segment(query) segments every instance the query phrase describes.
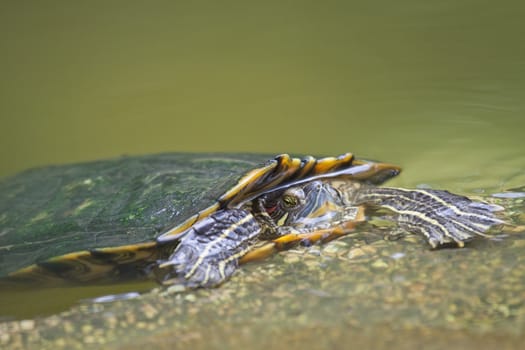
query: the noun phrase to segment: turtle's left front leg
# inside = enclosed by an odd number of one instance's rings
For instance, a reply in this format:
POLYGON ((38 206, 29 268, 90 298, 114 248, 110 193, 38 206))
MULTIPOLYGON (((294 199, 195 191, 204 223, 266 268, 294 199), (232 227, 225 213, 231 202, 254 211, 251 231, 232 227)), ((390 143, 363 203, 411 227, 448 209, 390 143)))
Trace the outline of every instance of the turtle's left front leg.
POLYGON ((368 188, 361 191, 356 198, 357 203, 388 210, 395 218, 399 227, 407 231, 424 235, 433 248, 449 243, 455 242, 459 247, 463 247, 464 243, 476 236, 486 236, 485 234, 492 226, 506 223, 495 216, 495 212, 504 209, 498 206, 472 200, 464 196, 457 195, 447 191, 439 190, 392 188, 368 188))

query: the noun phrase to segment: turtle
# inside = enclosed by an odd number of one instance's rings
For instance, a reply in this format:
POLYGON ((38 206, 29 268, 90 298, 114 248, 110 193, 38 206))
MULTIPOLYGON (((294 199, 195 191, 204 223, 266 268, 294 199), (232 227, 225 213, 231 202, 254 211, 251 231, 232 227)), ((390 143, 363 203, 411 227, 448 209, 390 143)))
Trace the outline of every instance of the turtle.
POLYGON ((383 182, 399 174, 401 169, 396 165, 357 158, 350 152, 336 157, 292 157, 286 154, 271 156, 258 154, 196 153, 166 153, 156 155, 132 156, 75 164, 50 166, 28 170, 0 182, 0 278, 7 283, 36 282, 54 285, 58 283, 99 283, 151 277, 163 284, 179 283, 189 287, 215 287, 227 280, 242 263, 262 258, 276 251, 298 244, 312 244, 318 241, 326 241, 347 233, 357 224, 365 220, 365 210, 389 211, 401 228, 425 235, 433 248, 453 242, 460 245, 503 221, 494 215, 499 208, 445 191, 378 187, 383 182))
MULTIPOLYGON (((83 283, 95 281, 115 281, 151 275, 151 271, 177 247, 184 242, 196 247, 198 239, 189 233, 195 224, 202 228, 216 218, 226 224, 222 229, 240 218, 241 209, 263 194, 273 191, 275 196, 290 186, 329 176, 341 176, 377 184, 398 173, 400 168, 389 164, 355 159, 351 153, 319 159, 312 157, 294 158, 284 154, 273 157, 253 154, 210 154, 171 153, 157 155, 133 156, 69 165, 51 166, 29 170, 0 182, 0 275, 10 280, 56 283, 62 281, 83 283)), ((213 285, 223 281, 201 281, 197 276, 201 276, 200 270, 214 264, 201 261, 195 278, 185 278, 197 285, 213 285)), ((234 254, 244 243, 231 246, 222 245, 220 255, 234 254)), ((213 240, 221 228, 216 228, 203 237, 202 246, 213 240)), ((249 217, 243 221, 249 225, 249 217)), ((233 257, 229 264, 235 264, 233 257)))

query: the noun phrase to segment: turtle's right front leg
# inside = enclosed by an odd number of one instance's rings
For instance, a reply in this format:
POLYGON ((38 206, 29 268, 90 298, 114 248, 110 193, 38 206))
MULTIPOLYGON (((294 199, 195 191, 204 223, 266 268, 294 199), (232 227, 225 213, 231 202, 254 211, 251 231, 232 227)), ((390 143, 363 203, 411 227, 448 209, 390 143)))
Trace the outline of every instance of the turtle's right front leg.
POLYGON ((191 227, 183 236, 179 244, 171 255, 168 260, 159 262, 156 273, 157 277, 162 284, 182 284, 191 288, 200 287, 213 287, 217 286, 226 280, 234 273, 238 266, 239 258, 246 254, 251 248, 255 239, 259 236, 262 228, 253 215, 249 211, 242 209, 228 209, 219 211, 202 220, 191 227))

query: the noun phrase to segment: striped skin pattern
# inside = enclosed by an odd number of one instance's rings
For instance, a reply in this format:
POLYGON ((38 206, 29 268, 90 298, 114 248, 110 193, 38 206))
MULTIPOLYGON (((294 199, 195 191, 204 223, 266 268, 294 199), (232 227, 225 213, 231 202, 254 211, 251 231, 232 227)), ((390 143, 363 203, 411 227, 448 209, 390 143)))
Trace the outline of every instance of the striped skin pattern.
POLYGON ((375 207, 386 209, 396 215, 396 221, 401 228, 409 232, 425 235, 430 245, 434 248, 444 244, 455 242, 459 247, 463 247, 465 242, 478 235, 483 236, 492 226, 506 223, 495 216, 495 212, 503 209, 501 207, 471 200, 471 199, 442 190, 411 189, 393 188, 365 188, 357 192, 354 204, 364 204, 375 207))
POLYGON ((249 211, 242 209, 220 210, 197 223, 188 230, 173 253, 168 260, 160 264, 157 273, 157 278, 165 284, 183 284, 189 287, 213 287, 225 281, 238 268, 238 260, 251 249, 254 241, 264 228, 249 211))

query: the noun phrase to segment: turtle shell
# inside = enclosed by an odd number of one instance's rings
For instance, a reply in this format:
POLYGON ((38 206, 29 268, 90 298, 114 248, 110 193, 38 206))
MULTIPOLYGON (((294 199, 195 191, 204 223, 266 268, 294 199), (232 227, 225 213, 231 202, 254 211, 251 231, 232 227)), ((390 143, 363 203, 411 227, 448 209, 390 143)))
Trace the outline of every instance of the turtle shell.
POLYGON ((90 273, 104 265, 106 270, 114 270, 113 265, 124 265, 131 261, 153 261, 158 258, 158 248, 176 242, 179 234, 201 219, 220 209, 238 206, 264 193, 315 178, 333 176, 342 176, 378 183, 391 176, 399 168, 385 164, 356 160, 349 153, 336 158, 316 159, 312 157, 294 158, 284 155, 274 157, 257 154, 212 154, 171 153, 157 155, 133 156, 76 164, 52 166, 28 170, 0 182, 0 277, 31 270, 52 267, 58 273, 85 276, 79 280, 92 280, 90 273), (64 260, 72 263, 64 265, 64 260))

